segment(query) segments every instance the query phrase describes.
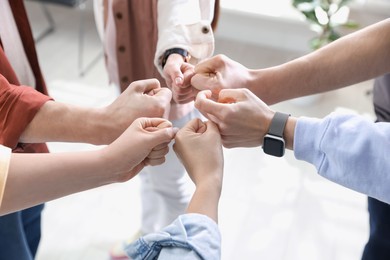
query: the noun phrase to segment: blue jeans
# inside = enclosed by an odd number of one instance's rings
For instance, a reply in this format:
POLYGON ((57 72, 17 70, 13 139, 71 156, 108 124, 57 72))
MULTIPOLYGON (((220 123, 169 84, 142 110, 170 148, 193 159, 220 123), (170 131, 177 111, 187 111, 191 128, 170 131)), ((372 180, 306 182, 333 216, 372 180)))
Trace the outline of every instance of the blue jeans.
POLYGON ((44 204, 0 217, 0 259, 9 260, 30 260, 34 259, 39 244, 41 233, 41 211, 43 210, 44 204))
POLYGON ((369 216, 370 232, 369 239, 364 249, 363 253, 362 260, 386 260, 390 259, 390 205, 372 198, 368 197, 368 206, 369 216))

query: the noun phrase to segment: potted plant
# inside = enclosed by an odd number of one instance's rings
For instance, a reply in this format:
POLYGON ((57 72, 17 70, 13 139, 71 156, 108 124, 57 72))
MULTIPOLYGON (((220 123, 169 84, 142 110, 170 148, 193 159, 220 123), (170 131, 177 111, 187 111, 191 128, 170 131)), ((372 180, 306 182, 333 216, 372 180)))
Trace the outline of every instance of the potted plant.
POLYGON ((310 23, 312 29, 317 32, 317 36, 310 40, 310 46, 313 51, 341 37, 339 30, 342 28, 354 29, 358 27, 357 23, 349 19, 349 7, 346 5, 352 0, 293 0, 292 5, 305 16, 306 20, 310 23))
MULTIPOLYGON (((354 29, 358 27, 357 23, 349 19, 349 7, 346 5, 352 0, 292 0, 292 5, 300 12, 304 15, 305 19, 309 22, 311 29, 317 33, 316 36, 309 41, 310 49, 314 50, 318 49, 335 40, 341 37, 341 32, 339 31, 343 28, 354 29)), ((310 105, 319 100, 322 94, 315 94, 309 96, 297 98, 293 100, 293 104, 306 106, 310 105)))

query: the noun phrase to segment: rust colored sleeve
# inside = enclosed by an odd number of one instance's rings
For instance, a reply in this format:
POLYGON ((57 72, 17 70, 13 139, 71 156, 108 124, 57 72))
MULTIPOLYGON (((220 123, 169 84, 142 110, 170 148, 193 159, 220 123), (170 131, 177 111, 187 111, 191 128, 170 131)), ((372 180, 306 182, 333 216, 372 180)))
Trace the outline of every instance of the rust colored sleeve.
POLYGON ((19 137, 41 107, 46 102, 53 99, 52 98, 40 93, 31 87, 23 86, 17 86, 10 84, 0 73, 0 143, 11 148, 15 148, 18 143, 19 137))

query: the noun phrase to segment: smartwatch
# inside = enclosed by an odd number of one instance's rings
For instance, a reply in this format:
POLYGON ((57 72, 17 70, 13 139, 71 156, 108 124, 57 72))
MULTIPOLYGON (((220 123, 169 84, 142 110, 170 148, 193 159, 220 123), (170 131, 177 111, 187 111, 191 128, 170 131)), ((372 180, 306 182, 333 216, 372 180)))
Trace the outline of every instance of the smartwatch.
POLYGON ((290 115, 278 112, 276 112, 271 122, 270 127, 268 133, 264 136, 263 143, 263 151, 267 154, 272 155, 277 157, 281 157, 284 155, 285 151, 285 141, 283 137, 283 135, 286 123, 290 115))
POLYGON ((163 69, 165 65, 169 56, 174 53, 183 56, 184 60, 187 62, 189 61, 190 57, 188 51, 180 48, 173 48, 169 49, 163 54, 161 64, 161 65, 163 69))

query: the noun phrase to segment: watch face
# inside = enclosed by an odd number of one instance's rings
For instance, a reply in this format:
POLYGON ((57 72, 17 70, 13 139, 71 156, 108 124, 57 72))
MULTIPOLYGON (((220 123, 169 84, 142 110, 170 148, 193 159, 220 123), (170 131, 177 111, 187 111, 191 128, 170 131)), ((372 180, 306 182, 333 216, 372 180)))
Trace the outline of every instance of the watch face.
POLYGON ((283 139, 283 138, 275 136, 270 135, 266 135, 264 138, 263 143, 263 149, 265 153, 271 155, 279 157, 281 157, 284 155, 285 149, 285 143, 283 139))

